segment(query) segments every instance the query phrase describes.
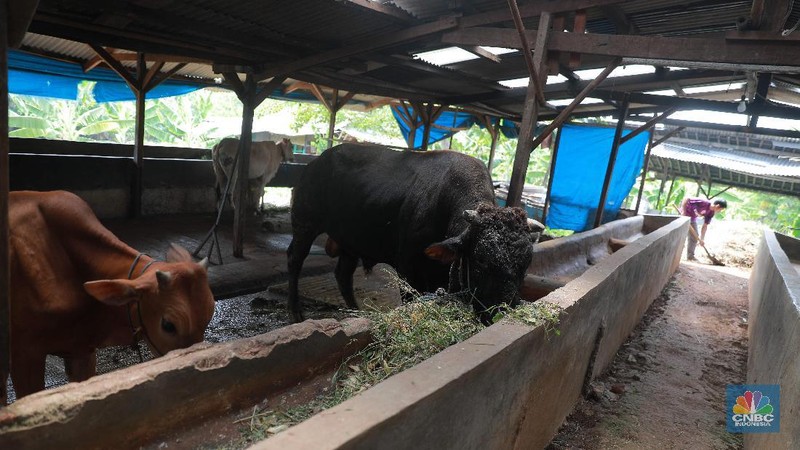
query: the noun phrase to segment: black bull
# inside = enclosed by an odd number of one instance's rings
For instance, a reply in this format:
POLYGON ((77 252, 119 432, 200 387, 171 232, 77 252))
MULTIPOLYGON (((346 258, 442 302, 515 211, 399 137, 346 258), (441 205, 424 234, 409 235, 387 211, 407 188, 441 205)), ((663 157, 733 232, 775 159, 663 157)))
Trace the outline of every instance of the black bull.
POLYGON ((381 262, 389 264, 418 292, 431 292, 446 286, 450 292, 469 291, 475 311, 487 322, 489 315, 486 311, 501 303, 512 305, 518 302, 518 289, 523 280, 532 255, 532 246, 543 227, 526 216, 520 208, 500 208, 496 207, 489 171, 478 159, 452 151, 400 152, 377 146, 367 147, 344 143, 328 150, 308 165, 293 193, 291 212, 293 239, 288 249, 289 291, 289 308, 295 321, 303 321, 298 295, 298 279, 305 259, 315 238, 325 231, 334 242, 339 258, 335 272, 338 287, 349 307, 357 308, 353 292, 353 275, 360 257, 369 266, 381 262))

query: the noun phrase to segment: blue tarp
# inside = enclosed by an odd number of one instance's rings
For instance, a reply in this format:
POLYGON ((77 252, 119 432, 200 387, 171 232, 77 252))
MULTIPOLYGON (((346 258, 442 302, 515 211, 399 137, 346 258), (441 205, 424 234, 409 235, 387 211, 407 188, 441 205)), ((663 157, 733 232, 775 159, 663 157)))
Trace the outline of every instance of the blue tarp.
MULTIPOLYGON (((581 231, 592 229, 609 160, 615 128, 592 126, 563 125, 551 191, 551 200, 545 224, 551 228, 581 231)), ((649 132, 638 134, 619 148, 603 214, 604 223, 614 219, 642 169, 644 157, 644 150, 649 138, 649 132)), ((624 130, 622 135, 627 135, 632 130, 624 130)))
MULTIPOLYGON (((97 81, 93 93, 96 102, 135 100, 135 96, 124 81, 114 71, 103 68, 96 68, 88 72, 84 73, 80 64, 62 61, 30 54, 10 49, 8 57, 9 75, 9 93, 75 100, 78 92, 77 85, 84 80, 97 81)), ((192 83, 167 80, 161 83, 146 94, 149 99, 180 95, 194 91, 205 86, 199 83, 192 83)))
MULTIPOLYGON (((475 116, 469 113, 449 111, 444 111, 439 116, 434 123, 431 129, 428 141, 429 145, 449 137, 457 131, 471 127, 477 120, 475 116)), ((410 131, 410 123, 416 123, 417 128, 414 137, 414 144, 413 148, 417 149, 422 148, 422 142, 424 134, 423 119, 418 115, 413 114, 410 118, 408 112, 404 107, 392 106, 391 109, 406 142, 408 142, 410 131)))
MULTIPOLYGON (((486 125, 473 114, 463 112, 445 111, 434 121, 428 142, 429 146, 434 143, 448 138, 457 132, 469 128, 476 123, 483 129, 486 125)), ((413 117, 410 117, 406 109, 398 106, 392 106, 392 112, 404 138, 407 143, 410 131, 409 124, 415 122, 413 117)), ((519 128, 517 124, 508 120, 492 117, 490 121, 493 127, 497 120, 500 120, 500 132, 509 139, 518 137, 519 128)), ((424 124, 421 116, 417 115, 416 120, 417 129, 415 133, 415 140, 413 148, 417 149, 422 148, 422 141, 424 133, 424 124)))

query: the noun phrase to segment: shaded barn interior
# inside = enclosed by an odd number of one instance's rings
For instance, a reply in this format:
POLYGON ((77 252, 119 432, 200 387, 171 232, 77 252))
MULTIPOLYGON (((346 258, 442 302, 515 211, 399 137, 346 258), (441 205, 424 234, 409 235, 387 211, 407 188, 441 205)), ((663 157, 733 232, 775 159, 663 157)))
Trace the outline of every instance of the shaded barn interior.
MULTIPOLYGON (((623 135, 652 131, 644 167, 662 174, 665 182, 677 176, 700 180, 708 197, 731 185, 780 194, 800 196, 798 161, 800 132, 793 121, 800 120, 800 48, 795 28, 800 18, 800 5, 792 1, 569 0, 561 1, 444 0, 239 2, 209 0, 201 2, 2 0, 0 58, 0 234, 0 330, 8 330, 8 187, 23 188, 29 175, 50 186, 82 191, 88 197, 103 189, 117 207, 104 212, 109 217, 152 215, 175 211, 175 205, 162 200, 177 197, 182 205, 212 205, 210 189, 195 189, 195 181, 211 175, 209 162, 171 162, 172 150, 144 146, 144 100, 170 82, 196 87, 214 86, 234 91, 244 105, 240 154, 248 156, 254 109, 266 98, 317 101, 330 111, 329 137, 334 133, 337 111, 344 107, 366 110, 389 104, 404 116, 411 148, 421 134, 420 150, 426 150, 435 120, 446 111, 466 112, 485 125, 495 146, 501 119, 515 122, 519 138, 512 177, 503 194, 506 205, 530 205, 529 213, 547 215, 550 192, 525 192, 524 177, 531 152, 569 119, 594 118, 617 121, 612 156, 624 140, 623 135), (56 173, 66 160, 26 153, 53 153, 50 143, 8 141, 8 50, 77 64, 89 78, 98 69, 113 72, 138 106, 135 145, 111 149, 121 159, 108 160, 83 174, 78 185, 56 173), (711 116, 735 115, 738 125, 670 118, 679 112, 700 110, 711 116), (196 165, 198 177, 187 182, 187 166, 196 165), (778 119, 791 125, 778 128, 770 121, 778 119)), ((223 243, 238 258, 256 259, 264 244, 248 245, 248 222, 238 210, 223 243)), ((606 194, 615 163, 610 157, 594 227, 602 223, 606 194)), ((57 144, 68 154, 92 154, 88 144, 57 144)), ((283 165, 283 185, 291 186, 297 175, 295 166, 283 165)), ((281 277, 261 274, 248 290, 281 277)), ((8 354, 8 335, 0 332, 0 354, 8 354)), ((283 271, 283 261, 271 261, 266 273, 283 271)), ((89 158, 71 161, 72 167, 98 163, 89 158)), ((319 263, 329 269, 329 259, 319 263)))

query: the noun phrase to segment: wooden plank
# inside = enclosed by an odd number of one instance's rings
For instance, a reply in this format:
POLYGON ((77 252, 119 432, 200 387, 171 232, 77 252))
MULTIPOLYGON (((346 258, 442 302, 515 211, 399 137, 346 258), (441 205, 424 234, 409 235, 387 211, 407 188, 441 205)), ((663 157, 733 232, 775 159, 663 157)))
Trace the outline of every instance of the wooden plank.
MULTIPOLYGON (((738 102, 727 102, 694 98, 664 96, 638 93, 630 93, 630 101, 636 103, 672 107, 682 110, 693 109, 741 114, 737 110, 738 102)), ((786 119, 800 120, 800 108, 796 108, 782 105, 765 103, 766 104, 749 104, 746 113, 786 119)), ((619 101, 623 99, 624 94, 620 92, 595 91, 594 96, 602 99, 619 101)))
POLYGON ((395 19, 396 22, 406 24, 414 22, 415 18, 410 14, 399 8, 387 5, 370 0, 349 0, 345 3, 350 6, 354 6, 377 13, 384 17, 395 19))
POLYGON ((654 147, 659 145, 667 140, 685 129, 687 127, 681 126, 680 126, 673 129, 653 143, 651 138, 651 147, 654 147))
POLYGON ((18 48, 21 44, 25 34, 31 22, 38 5, 38 0, 7 0, 7 23, 1 29, 7 30, 7 48, 18 48))
MULTIPOLYGON (((575 12, 574 24, 572 31, 574 33, 583 34, 585 31, 586 23, 587 19, 585 10, 579 10, 575 12)), ((576 69, 580 67, 581 58, 581 54, 576 52, 572 52, 569 57, 568 66, 571 69, 576 69)))
POLYGON ((751 128, 743 126, 720 124, 672 119, 667 119, 662 122, 666 125, 708 129, 744 133, 773 136, 795 138, 800 139, 800 131, 794 130, 781 130, 777 129, 756 127, 757 128, 751 128))
POLYGON ((619 114, 611 151, 599 202, 596 211, 594 226, 596 228, 601 225, 607 198, 608 191, 613 173, 619 148, 621 144, 622 133, 627 116, 630 102, 626 97, 623 101, 622 107, 619 114))
MULTIPOLYGON (((535 66, 530 46, 526 38, 526 31, 520 15, 516 0, 507 0, 516 29, 519 36, 519 40, 524 58, 529 72, 529 83, 534 85, 534 93, 538 102, 542 105, 545 103, 543 89, 544 84, 539 74, 540 67, 535 66)), ((547 49, 546 45, 547 29, 539 29, 537 32, 537 55, 540 61, 544 61, 547 59, 542 55, 546 53, 547 49)))
MULTIPOLYGON (((135 109, 136 109, 135 121, 133 157, 134 167, 134 173, 132 178, 131 201, 131 208, 130 215, 133 219, 141 217, 142 209, 143 181, 144 142, 146 117, 145 100, 146 94, 143 89, 130 86, 136 97, 135 109)), ((141 87, 147 71, 144 55, 139 52, 137 62, 137 75, 135 86, 141 87)))
POLYGON ((675 111, 674 108, 670 108, 662 113, 654 117, 645 123, 621 138, 620 145, 621 145, 637 136, 643 132, 653 127, 657 123, 667 117, 675 111))
POLYGON ((152 82, 154 78, 161 70, 166 63, 163 61, 154 61, 154 63, 146 72, 143 77, 139 80, 141 89, 146 92, 148 91, 147 86, 152 82))
MULTIPOLYGON (((506 205, 512 207, 520 207, 523 189, 531 153, 536 147, 533 139, 539 112, 538 96, 544 96, 536 90, 545 83, 538 84, 533 82, 533 76, 531 82, 529 82, 520 125, 520 129, 515 152, 513 167, 506 200, 506 205)), ((544 75, 546 68, 546 60, 545 56, 547 49, 543 47, 545 43, 540 40, 535 48, 538 58, 534 63, 538 64, 534 77, 538 73, 544 75)), ((543 13, 540 17, 538 30, 544 32, 550 28, 552 17, 549 13, 543 13)))
POLYGON ((244 84, 243 94, 240 98, 243 104, 242 130, 241 130, 238 151, 238 163, 236 168, 238 191, 235 191, 238 206, 234 212, 233 243, 233 256, 239 258, 243 257, 243 247, 246 219, 249 214, 246 200, 249 189, 249 170, 252 139, 252 128, 255 106, 253 102, 256 92, 256 82, 253 76, 248 74, 244 84))
POLYGON ((93 49, 97 55, 105 61, 113 71, 117 73, 128 84, 131 89, 135 91, 139 89, 138 80, 134 79, 133 75, 117 60, 101 46, 93 44, 87 44, 93 49))
POLYGON ((167 72, 159 74, 156 78, 145 84, 144 88, 145 92, 148 92, 155 87, 164 81, 170 78, 175 74, 181 69, 186 66, 186 62, 177 64, 167 72))
POLYGON ((620 62, 619 57, 613 61, 590 83, 576 96, 570 104, 560 111, 558 115, 537 137, 533 142, 532 150, 546 139, 554 129, 561 126, 569 117, 572 112, 595 88, 598 85, 617 67, 620 62))
MULTIPOLYGON (((757 66, 792 69, 795 73, 800 65, 800 47, 789 42, 784 45, 766 46, 759 42, 739 41, 716 37, 699 38, 596 34, 551 33, 547 44, 550 50, 654 60, 757 66)), ((442 42, 455 45, 470 45, 501 46, 513 48, 521 48, 516 31, 510 29, 477 27, 469 29, 460 29, 443 33, 442 42)), ((529 30, 526 34, 529 44, 535 43, 536 37, 529 30)), ((709 68, 725 69, 720 67, 707 64, 709 68)))
POLYGON ((253 100, 253 107, 256 108, 267 98, 271 95, 273 91, 279 87, 285 81, 286 77, 281 76, 275 77, 266 84, 259 85, 258 90, 253 100))
POLYGON ((636 204, 634 210, 638 215, 640 209, 645 183, 647 176, 652 148, 654 147, 653 143, 654 133, 651 133, 649 137, 645 158, 641 175, 640 185, 638 190, 636 204))
MULTIPOLYGON (((608 5, 621 4, 627 0, 560 0, 558 1, 542 1, 530 2, 520 7, 520 16, 524 19, 538 16, 545 12, 553 14, 574 11, 580 9, 584 9, 608 5)), ((509 20, 508 9, 501 8, 497 10, 468 16, 461 19, 461 27, 467 28, 491 24, 501 22, 505 22, 509 20)))
POLYGON ((338 48, 327 52, 309 56, 278 66, 269 68, 257 74, 256 79, 259 80, 280 74, 288 75, 301 70, 369 52, 399 44, 413 41, 454 28, 459 24, 455 18, 446 18, 437 21, 412 27, 396 32, 386 34, 382 36, 376 36, 361 44, 338 48))
POLYGON ((490 52, 486 50, 479 46, 461 46, 461 48, 469 52, 486 60, 490 61, 494 63, 501 63, 503 58, 490 52))
MULTIPOLYGON (((9 154, 8 119, 9 115, 8 86, 8 55, 9 33, 0 32, 0 373, 8 375, 10 368, 10 260, 9 233, 9 154)), ((0 0, 0 30, 6 30, 8 23, 8 0, 0 0)), ((6 394, 7 377, 1 377, 0 393, 6 394)), ((7 404, 8 399, 4 395, 0 400, 0 407, 7 404)))

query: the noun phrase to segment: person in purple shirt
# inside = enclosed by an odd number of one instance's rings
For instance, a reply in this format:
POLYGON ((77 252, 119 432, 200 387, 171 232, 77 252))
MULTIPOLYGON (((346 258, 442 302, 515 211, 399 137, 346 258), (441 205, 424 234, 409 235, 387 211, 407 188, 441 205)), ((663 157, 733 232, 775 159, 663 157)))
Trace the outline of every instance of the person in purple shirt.
MULTIPOLYGON (((726 200, 720 199, 714 200, 713 203, 709 200, 695 197, 687 197, 682 201, 680 210, 682 215, 689 217, 691 222, 690 226, 698 233, 698 217, 703 217, 703 224, 699 233, 700 239, 699 243, 703 246, 707 228, 715 214, 728 207, 726 200)), ((687 244, 687 260, 695 260, 695 250, 698 242, 693 235, 689 233, 687 244)))

